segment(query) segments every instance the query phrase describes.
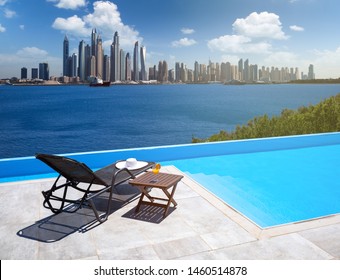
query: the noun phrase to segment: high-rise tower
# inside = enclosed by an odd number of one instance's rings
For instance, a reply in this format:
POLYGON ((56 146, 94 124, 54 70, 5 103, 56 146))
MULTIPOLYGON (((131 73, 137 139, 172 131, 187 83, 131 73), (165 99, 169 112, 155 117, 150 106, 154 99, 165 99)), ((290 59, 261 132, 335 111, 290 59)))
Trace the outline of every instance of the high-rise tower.
POLYGON ((102 40, 99 34, 97 38, 96 53, 96 75, 101 78, 103 78, 103 65, 104 56, 102 44, 102 40))
POLYGON ((125 80, 127 81, 131 81, 132 77, 131 76, 131 60, 130 55, 131 54, 127 53, 125 59, 125 80))
POLYGON ((140 51, 141 68, 141 71, 140 80, 145 81, 147 80, 146 64, 146 48, 143 46, 141 46, 140 51))
POLYGON ((135 81, 139 81, 139 51, 138 42, 137 40, 134 47, 133 60, 133 80, 135 81))
POLYGON ((91 35, 91 54, 92 56, 96 56, 96 52, 97 52, 96 48, 97 40, 97 34, 96 29, 93 29, 91 35))
POLYGON ((308 76, 309 81, 310 80, 315 79, 314 68, 315 67, 311 64, 309 65, 308 76))
POLYGON ((119 39, 118 32, 115 32, 112 45, 111 46, 111 81, 119 81, 121 77, 120 76, 120 58, 119 43, 119 39))
POLYGON ((79 44, 79 50, 78 55, 79 53, 78 61, 79 59, 78 66, 79 67, 78 70, 79 71, 78 75, 81 81, 85 81, 85 76, 86 78, 85 71, 85 42, 82 40, 79 44))
POLYGON ((69 42, 67 36, 65 35, 63 43, 63 76, 69 76, 68 69, 69 69, 68 65, 69 51, 69 42))

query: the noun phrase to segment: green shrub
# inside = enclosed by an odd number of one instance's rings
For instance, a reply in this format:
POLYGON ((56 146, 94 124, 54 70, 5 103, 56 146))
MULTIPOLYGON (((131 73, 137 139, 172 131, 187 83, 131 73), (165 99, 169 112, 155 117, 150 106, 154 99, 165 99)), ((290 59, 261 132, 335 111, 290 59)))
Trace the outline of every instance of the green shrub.
POLYGON ((307 107, 303 106, 296 110, 284 109, 279 116, 275 116, 271 118, 266 115, 254 118, 245 125, 238 125, 234 131, 230 132, 222 130, 218 133, 213 135, 206 139, 202 139, 193 137, 191 142, 195 143, 245 139, 294 135, 333 132, 340 131, 340 93, 338 95, 328 98, 316 105, 312 105, 307 107))

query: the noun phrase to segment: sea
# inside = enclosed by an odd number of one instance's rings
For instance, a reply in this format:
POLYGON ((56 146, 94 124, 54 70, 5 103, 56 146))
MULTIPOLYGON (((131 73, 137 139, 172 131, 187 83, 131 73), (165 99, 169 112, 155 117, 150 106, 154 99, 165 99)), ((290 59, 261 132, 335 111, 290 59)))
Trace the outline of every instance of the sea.
POLYGON ((232 131, 236 126, 246 124, 252 118, 266 114, 270 116, 279 115, 284 108, 296 109, 302 106, 313 105, 340 92, 340 84, 277 84, 243 85, 203 84, 171 84, 167 85, 114 85, 110 87, 91 87, 84 85, 32 86, 0 86, 0 159, 19 157, 33 156, 37 153, 65 154, 70 153, 182 144, 192 143, 192 137, 206 138, 222 130, 232 131))

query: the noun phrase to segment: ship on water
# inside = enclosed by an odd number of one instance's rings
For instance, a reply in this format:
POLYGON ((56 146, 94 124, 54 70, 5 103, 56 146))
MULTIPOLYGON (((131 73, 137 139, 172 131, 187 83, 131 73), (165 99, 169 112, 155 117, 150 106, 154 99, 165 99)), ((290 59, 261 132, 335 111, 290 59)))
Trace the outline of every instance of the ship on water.
POLYGON ((94 77, 90 82, 89 86, 90 85, 92 87, 107 87, 111 85, 111 82, 109 81, 102 81, 104 80, 98 77, 94 77))

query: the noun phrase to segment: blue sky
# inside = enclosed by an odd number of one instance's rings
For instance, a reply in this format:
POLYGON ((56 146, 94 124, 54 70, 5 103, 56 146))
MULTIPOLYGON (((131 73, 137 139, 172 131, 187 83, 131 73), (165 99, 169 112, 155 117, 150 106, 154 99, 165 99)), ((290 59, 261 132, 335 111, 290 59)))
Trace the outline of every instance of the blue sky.
POLYGON ((169 0, 119 0, 105 1, 71 0, 0 0, 0 78, 19 76, 21 67, 37 67, 39 62, 48 62, 50 66, 50 74, 60 76, 62 71, 62 44, 66 33, 70 41, 70 53, 76 52, 80 40, 90 43, 91 28, 96 28, 104 40, 105 53, 109 55, 109 46, 112 42, 114 32, 118 31, 122 48, 126 51, 132 53, 134 42, 138 40, 140 45, 145 45, 147 52, 147 65, 152 66, 165 59, 169 64, 169 68, 173 68, 175 62, 183 62, 192 70, 195 61, 207 64, 210 60, 214 62, 230 62, 235 65, 240 58, 249 59, 250 64, 269 67, 299 67, 301 72, 307 72, 309 64, 313 64, 317 78, 340 78, 340 18, 338 14, 340 10, 340 1, 336 0, 169 0))

